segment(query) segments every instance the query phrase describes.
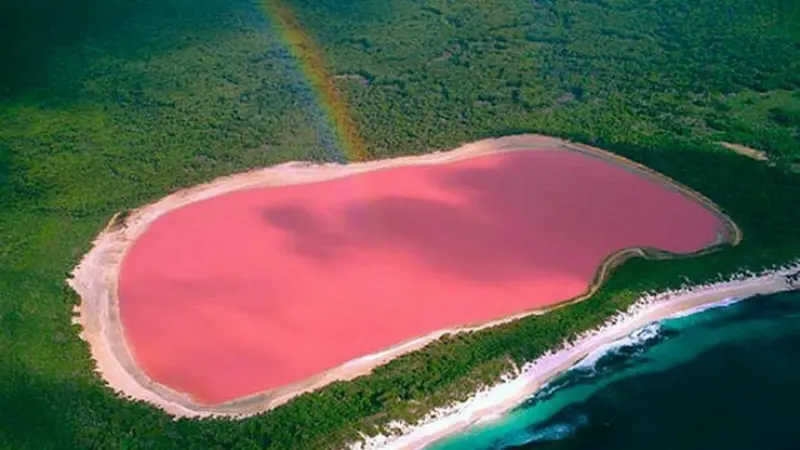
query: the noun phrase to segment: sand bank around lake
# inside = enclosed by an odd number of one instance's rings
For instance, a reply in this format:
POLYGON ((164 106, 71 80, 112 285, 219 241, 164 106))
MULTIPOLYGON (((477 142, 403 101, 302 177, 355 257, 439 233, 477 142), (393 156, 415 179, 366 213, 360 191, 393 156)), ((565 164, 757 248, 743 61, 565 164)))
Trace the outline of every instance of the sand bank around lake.
MULTIPOLYGON (((562 148, 589 154, 656 178, 712 211, 725 225, 726 230, 713 245, 702 252, 713 251, 718 245, 739 244, 741 233, 737 226, 705 197, 631 161, 601 150, 540 135, 521 135, 480 141, 465 145, 455 150, 424 155, 346 165, 333 164, 317 165, 300 162, 294 162, 226 177, 170 195, 152 204, 115 217, 95 241, 92 249, 75 269, 69 283, 81 296, 78 321, 83 327, 81 336, 88 342, 99 373, 113 389, 126 396, 151 403, 177 416, 204 416, 213 414, 245 416, 271 409, 301 394, 318 388, 336 380, 348 380, 370 372, 375 367, 423 346, 447 333, 473 330, 493 326, 533 314, 542 314, 551 308, 531 310, 497 320, 438 331, 400 344, 384 351, 358 358, 333 369, 299 382, 218 405, 200 404, 189 396, 152 380, 138 366, 126 341, 119 314, 118 282, 122 262, 131 245, 156 219, 169 212, 187 205, 224 194, 259 187, 296 185, 324 181, 377 170, 406 166, 443 164, 483 155, 535 148, 562 148)), ((595 291, 615 265, 630 257, 672 258, 676 255, 651 249, 631 248, 609 256, 598 269, 595 279, 587 292, 558 306, 576 302, 588 297, 595 291)))
POLYGON ((736 300, 752 298, 757 302, 757 295, 766 295, 800 288, 800 260, 795 263, 757 274, 749 272, 734 275, 727 281, 687 287, 675 291, 644 295, 625 312, 609 319, 603 327, 585 332, 572 344, 565 343, 562 349, 545 355, 522 368, 519 374, 509 374, 498 384, 480 391, 467 401, 434 411, 417 424, 394 423, 391 433, 368 437, 350 446, 349 450, 420 450, 441 439, 464 430, 474 424, 497 417, 520 404, 556 377, 574 366, 589 354, 614 342, 651 323, 673 316, 697 312, 711 307, 727 305, 736 300))

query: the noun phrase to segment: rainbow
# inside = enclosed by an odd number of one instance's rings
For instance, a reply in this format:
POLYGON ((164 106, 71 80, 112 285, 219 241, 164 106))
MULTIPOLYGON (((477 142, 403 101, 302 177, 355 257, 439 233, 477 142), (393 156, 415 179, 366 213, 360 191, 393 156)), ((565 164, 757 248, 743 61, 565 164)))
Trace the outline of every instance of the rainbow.
POLYGON ((318 104, 330 121, 335 133, 337 143, 343 151, 347 159, 353 162, 368 160, 368 153, 356 125, 348 113, 348 107, 335 87, 333 79, 326 70, 323 58, 319 49, 311 38, 302 28, 289 7, 279 0, 262 0, 261 4, 268 17, 276 24, 283 40, 308 81, 318 104))

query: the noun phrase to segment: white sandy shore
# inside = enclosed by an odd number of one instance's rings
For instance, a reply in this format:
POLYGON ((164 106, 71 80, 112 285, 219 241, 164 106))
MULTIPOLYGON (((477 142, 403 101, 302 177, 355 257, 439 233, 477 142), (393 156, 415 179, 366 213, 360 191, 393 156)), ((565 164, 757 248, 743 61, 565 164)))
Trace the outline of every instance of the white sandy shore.
POLYGON ((589 331, 578 337, 574 344, 565 343, 563 349, 545 355, 523 367, 519 374, 509 374, 504 377, 505 381, 476 393, 470 400, 434 411, 416 425, 395 422, 389 426, 395 433, 367 437, 349 446, 350 450, 377 450, 422 449, 434 442, 462 430, 475 423, 496 417, 521 403, 552 379, 570 368, 592 352, 619 339, 648 324, 674 315, 695 312, 715 306, 730 303, 732 299, 742 299, 762 294, 768 294, 800 288, 800 283, 790 284, 786 276, 800 272, 800 259, 795 263, 760 273, 747 272, 734 275, 729 280, 694 286, 686 286, 678 290, 644 295, 625 312, 612 318, 602 327, 589 331))

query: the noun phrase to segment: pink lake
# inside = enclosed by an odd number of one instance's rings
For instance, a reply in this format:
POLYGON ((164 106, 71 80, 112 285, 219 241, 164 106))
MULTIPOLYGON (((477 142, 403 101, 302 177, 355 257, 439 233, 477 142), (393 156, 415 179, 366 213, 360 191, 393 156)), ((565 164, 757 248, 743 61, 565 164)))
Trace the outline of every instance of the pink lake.
POLYGON ((346 362, 435 331, 464 324, 483 322, 568 300, 586 291, 602 261, 610 254, 629 247, 648 246, 679 253, 695 252, 715 242, 725 226, 711 211, 651 177, 581 152, 556 149, 538 149, 482 156, 447 164, 391 168, 318 183, 239 191, 194 203, 162 216, 133 244, 123 263, 119 284, 120 313, 126 340, 137 363, 150 378, 209 405, 298 382, 346 362))

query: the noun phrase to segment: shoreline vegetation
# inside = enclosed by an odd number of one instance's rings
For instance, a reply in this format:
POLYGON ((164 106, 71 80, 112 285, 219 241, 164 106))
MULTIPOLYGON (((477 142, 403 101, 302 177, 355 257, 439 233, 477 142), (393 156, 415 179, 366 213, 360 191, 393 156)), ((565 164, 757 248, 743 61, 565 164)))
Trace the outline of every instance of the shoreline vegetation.
POLYGON ((370 436, 363 435, 361 440, 349 444, 348 450, 421 450, 434 443, 478 423, 495 418, 516 407, 555 378, 569 370, 587 356, 649 324, 678 315, 685 315, 746 300, 756 301, 759 296, 800 289, 800 283, 796 279, 800 273, 800 259, 792 263, 759 273, 741 272, 731 276, 728 280, 699 285, 689 285, 659 293, 645 293, 623 312, 612 316, 598 328, 587 330, 571 340, 563 342, 520 368, 503 374, 497 384, 483 387, 467 400, 433 410, 417 423, 394 422, 388 425, 386 432, 370 436))
POLYGON ((412 351, 418 350, 446 335, 478 331, 504 324, 532 315, 544 314, 591 298, 617 266, 635 257, 656 260, 677 259, 708 254, 728 245, 735 246, 741 242, 742 234, 737 225, 710 200, 697 192, 639 164, 600 149, 542 135, 522 134, 472 142, 453 150, 435 152, 423 155, 343 165, 339 164, 317 165, 301 162, 292 162, 229 176, 177 192, 149 205, 113 217, 104 231, 96 238, 93 248, 75 269, 68 283, 82 298, 74 321, 82 326, 81 337, 89 344, 99 374, 113 389, 126 395, 155 405, 176 416, 189 417, 220 415, 242 418, 278 407, 296 396, 313 391, 336 381, 346 381, 370 373, 376 368, 412 351), (393 346, 376 354, 363 356, 305 380, 216 405, 207 405, 196 402, 188 395, 152 380, 138 366, 127 344, 119 313, 119 302, 117 284, 122 263, 129 248, 155 220, 171 211, 192 203, 236 191, 259 187, 319 182, 366 172, 404 166, 440 164, 501 152, 527 150, 535 151, 540 148, 553 148, 584 153, 650 178, 698 203, 716 216, 724 226, 715 242, 701 250, 690 254, 676 254, 652 248, 626 248, 609 255, 598 267, 594 279, 583 294, 546 308, 538 308, 483 323, 462 325, 456 328, 436 331, 393 346))

